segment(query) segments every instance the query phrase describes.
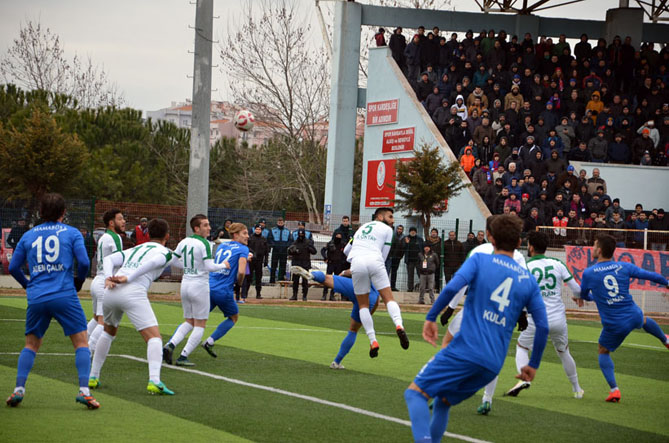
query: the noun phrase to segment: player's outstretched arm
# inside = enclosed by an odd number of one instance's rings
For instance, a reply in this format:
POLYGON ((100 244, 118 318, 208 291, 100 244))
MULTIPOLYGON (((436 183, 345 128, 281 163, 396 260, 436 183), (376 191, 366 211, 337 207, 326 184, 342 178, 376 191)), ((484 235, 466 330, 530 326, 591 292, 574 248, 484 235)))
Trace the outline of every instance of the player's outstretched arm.
POLYGON ((547 341, 549 329, 549 325, 546 310, 538 284, 533 279, 534 292, 527 305, 527 310, 531 315, 536 327, 531 358, 529 362, 529 366, 534 369, 538 369, 547 341))
POLYGON ((444 287, 426 317, 427 321, 435 322, 438 315, 447 306, 460 290, 467 286, 476 274, 478 264, 478 260, 475 255, 472 259, 466 261, 456 273, 449 283, 444 287))
POLYGON ((647 280, 661 285, 667 287, 669 284, 668 280, 663 276, 661 274, 650 271, 645 270, 634 265, 629 265, 630 270, 631 268, 630 276, 634 277, 640 280, 647 280))
POLYGON ((10 273, 19 284, 25 289, 30 281, 25 277, 21 267, 26 260, 26 255, 21 242, 15 249, 11 260, 8 269, 10 273))

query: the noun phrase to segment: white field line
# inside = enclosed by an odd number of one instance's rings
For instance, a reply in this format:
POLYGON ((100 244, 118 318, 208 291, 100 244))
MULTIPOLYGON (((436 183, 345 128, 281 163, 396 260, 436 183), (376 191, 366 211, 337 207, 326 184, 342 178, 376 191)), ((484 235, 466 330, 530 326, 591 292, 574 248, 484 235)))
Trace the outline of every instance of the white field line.
MULTIPOLYGON (((332 334, 343 334, 347 331, 342 330, 303 328, 270 327, 254 326, 248 326, 240 325, 235 327, 235 329, 265 330, 272 331, 308 332, 332 334)), ((620 347, 625 347, 649 349, 662 350, 666 348, 658 346, 630 343, 623 343, 620 347)), ((25 322, 25 319, 0 318, 0 322, 25 322)), ((569 341, 576 343, 581 343, 596 344, 599 342, 593 341, 589 341, 570 339, 569 341)), ((376 331, 376 335, 386 335, 393 336, 397 334, 389 332, 376 331)), ((176 324, 163 323, 159 326, 168 326, 177 327, 182 323, 176 324)), ((408 336, 422 337, 422 334, 414 333, 407 333, 408 336)), ((132 323, 123 321, 119 326, 132 326, 132 323)), ((210 325, 209 327, 214 327, 210 325)))
MULTIPOLYGON (((169 365, 162 364, 164 368, 185 372, 251 388, 270 392, 328 406, 395 423, 410 427, 412 423, 409 421, 340 403, 326 400, 311 396, 296 393, 272 387, 244 381, 202 371, 169 365)), ((473 443, 490 443, 486 441, 463 435, 445 432, 446 437, 473 443)), ((109 356, 118 357, 142 363, 147 363, 146 359, 141 358, 125 354, 109 354, 109 356)), ((39 353, 40 356, 75 356, 71 353, 39 353)), ((19 352, 5 352, 0 355, 19 355, 19 352)))

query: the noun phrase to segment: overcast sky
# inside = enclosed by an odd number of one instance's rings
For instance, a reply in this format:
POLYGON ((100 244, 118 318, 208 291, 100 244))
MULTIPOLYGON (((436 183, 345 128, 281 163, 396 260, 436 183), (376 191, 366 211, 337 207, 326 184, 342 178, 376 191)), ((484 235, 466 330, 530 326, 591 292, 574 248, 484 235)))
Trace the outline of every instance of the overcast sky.
MULTIPOLYGON (((20 24, 27 20, 38 21, 59 35, 67 55, 88 55, 97 63, 104 65, 110 79, 114 80, 124 94, 128 105, 145 111, 168 107, 172 101, 182 101, 192 95, 192 80, 186 77, 193 71, 193 55, 187 52, 193 49, 194 35, 189 26, 194 25, 195 6, 187 0, 117 0, 111 1, 87 0, 0 0, 0 51, 3 55, 18 35, 20 24)), ((586 0, 585 2, 544 11, 540 15, 604 20, 606 8, 618 7, 618 0, 586 0)), ((242 6, 238 0, 214 0, 214 15, 221 17, 214 20, 214 41, 226 35, 228 27, 232 28, 242 12, 242 6)), ((221 100, 230 99, 225 76, 215 67, 213 75, 212 98, 221 100)), ((313 0, 296 0, 313 21, 313 39, 320 39, 313 0)), ((474 11, 478 8, 473 0, 452 0, 457 10, 474 11)), ((214 65, 219 64, 216 44, 214 50, 214 65)))

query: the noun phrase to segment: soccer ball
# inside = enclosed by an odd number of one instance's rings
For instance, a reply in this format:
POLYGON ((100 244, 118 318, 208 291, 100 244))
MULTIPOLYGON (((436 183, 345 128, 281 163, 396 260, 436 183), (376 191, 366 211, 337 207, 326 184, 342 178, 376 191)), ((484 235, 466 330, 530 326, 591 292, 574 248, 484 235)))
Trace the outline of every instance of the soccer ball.
POLYGON ((235 127, 239 130, 244 132, 248 131, 252 129, 254 125, 255 119, 253 115, 250 111, 246 110, 241 110, 235 115, 234 122, 235 127))

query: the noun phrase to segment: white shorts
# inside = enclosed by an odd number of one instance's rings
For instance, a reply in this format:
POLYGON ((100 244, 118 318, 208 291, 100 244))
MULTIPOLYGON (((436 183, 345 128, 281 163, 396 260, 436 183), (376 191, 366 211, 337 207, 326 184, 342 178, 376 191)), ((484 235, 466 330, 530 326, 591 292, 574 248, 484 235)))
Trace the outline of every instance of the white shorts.
POLYGON ((464 309, 461 309, 452 319, 448 325, 448 332, 453 336, 454 336, 458 333, 461 328, 462 319, 463 317, 463 313, 464 309))
POLYGON ((98 316, 104 315, 103 308, 103 304, 105 288, 105 279, 103 274, 98 274, 93 280, 91 284, 90 289, 92 301, 93 315, 98 316))
POLYGON ((185 319, 193 319, 204 320, 208 319, 210 310, 210 304, 209 281, 208 280, 182 280, 180 292, 182 305, 185 319))
POLYGON ((137 331, 139 331, 154 326, 158 326, 158 322, 149 302, 145 288, 138 285, 131 284, 129 285, 120 285, 113 289, 105 291, 104 302, 104 322, 115 327, 118 327, 122 318, 125 313, 137 331))
POLYGON ((384 262, 374 257, 358 256, 360 257, 354 257, 351 263, 351 270, 354 292, 356 295, 369 294, 371 289, 372 284, 377 291, 390 287, 390 283, 384 262))
MULTIPOLYGON (((549 336, 557 352, 564 352, 568 346, 568 335, 566 318, 554 320, 553 322, 549 322, 549 336)), ((532 350, 536 328, 532 318, 528 315, 528 326, 526 330, 521 332, 518 338, 518 345, 527 349, 532 350)))

